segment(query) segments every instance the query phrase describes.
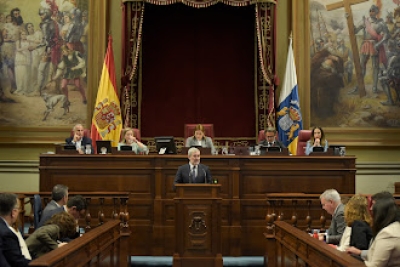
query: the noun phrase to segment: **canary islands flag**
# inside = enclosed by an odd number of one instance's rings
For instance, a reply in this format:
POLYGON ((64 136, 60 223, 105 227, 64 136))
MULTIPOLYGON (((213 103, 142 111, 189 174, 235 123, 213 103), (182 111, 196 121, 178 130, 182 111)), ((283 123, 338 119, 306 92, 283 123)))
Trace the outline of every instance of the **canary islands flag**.
POLYGON ((115 68, 111 36, 109 36, 108 46, 104 62, 100 81, 97 94, 97 97, 93 114, 91 129, 91 136, 92 140, 110 140, 113 147, 117 146, 120 138, 120 134, 122 127, 122 121, 120 103, 116 87, 115 68))
POLYGON ((277 115, 278 124, 279 140, 288 148, 292 155, 296 155, 297 149, 298 134, 302 127, 302 118, 300 110, 297 81, 296 70, 293 54, 292 45, 292 39, 290 39, 290 43, 287 58, 285 75, 279 101, 279 105, 277 115))

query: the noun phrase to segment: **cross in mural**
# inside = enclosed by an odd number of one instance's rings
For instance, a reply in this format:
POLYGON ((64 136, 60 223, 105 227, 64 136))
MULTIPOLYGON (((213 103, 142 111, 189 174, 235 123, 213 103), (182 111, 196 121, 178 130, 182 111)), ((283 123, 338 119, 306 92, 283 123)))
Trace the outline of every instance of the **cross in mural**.
POLYGON ((358 86, 360 97, 364 97, 366 94, 364 80, 361 70, 361 66, 360 61, 359 52, 355 35, 353 17, 352 13, 351 6, 362 2, 366 2, 369 0, 345 0, 338 2, 325 6, 328 11, 337 9, 343 7, 345 8, 347 22, 349 33, 350 42, 354 57, 354 63, 358 86))

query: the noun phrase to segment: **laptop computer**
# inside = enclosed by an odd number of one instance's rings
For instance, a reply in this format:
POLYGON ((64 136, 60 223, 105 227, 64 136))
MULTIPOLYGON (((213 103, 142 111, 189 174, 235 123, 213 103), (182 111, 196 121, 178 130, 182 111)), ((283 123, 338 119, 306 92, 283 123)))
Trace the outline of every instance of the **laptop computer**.
POLYGON ((133 151, 132 146, 128 145, 121 145, 120 147, 120 151, 125 151, 130 152, 128 151, 133 151))
POLYGON ((276 152, 274 153, 279 152, 277 153, 281 152, 281 148, 276 146, 270 146, 272 147, 267 147, 266 150, 268 152, 276 152))
POLYGON ((288 148, 283 148, 275 146, 269 147, 265 146, 261 146, 263 147, 260 147, 260 155, 267 155, 272 154, 277 155, 275 154, 284 155, 289 155, 289 152, 288 148))
POLYGON ((317 152, 318 153, 325 152, 324 149, 324 147, 313 147, 313 153, 317 152))
POLYGON ((76 150, 76 146, 73 144, 65 144, 63 148, 65 149, 63 150, 76 150))
POLYGON ((97 154, 110 154, 112 153, 111 146, 111 141, 107 140, 96 140, 97 152, 97 154))

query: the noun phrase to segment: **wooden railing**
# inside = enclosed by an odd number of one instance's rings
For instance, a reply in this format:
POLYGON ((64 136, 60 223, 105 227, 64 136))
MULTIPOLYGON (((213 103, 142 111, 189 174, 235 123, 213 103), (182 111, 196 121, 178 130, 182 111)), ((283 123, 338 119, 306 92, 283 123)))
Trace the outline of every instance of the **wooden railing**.
MULTIPOLYGON (((73 197, 75 195, 81 195, 86 199, 87 205, 85 216, 79 220, 79 226, 84 229, 84 232, 88 232, 94 227, 104 224, 106 221, 111 220, 120 219, 124 227, 128 227, 129 215, 127 204, 130 193, 128 192, 69 192, 69 197, 73 197)), ((29 223, 29 228, 26 234, 30 234, 35 230, 34 225, 34 211, 33 207, 34 203, 34 195, 39 194, 42 201, 42 209, 51 201, 51 192, 19 192, 17 194, 21 202, 25 204, 22 208, 20 219, 22 226, 28 221, 29 223), (26 214, 25 206, 26 204, 30 205, 30 210, 29 214, 26 214)))
MULTIPOLYGON (((274 253, 270 252, 276 250, 274 238, 277 230, 276 227, 284 222, 306 234, 312 230, 310 229, 320 229, 320 231, 325 231, 328 226, 330 225, 331 215, 329 215, 322 209, 320 201, 320 194, 287 193, 272 193, 270 194, 266 194, 267 205, 266 226, 264 235, 267 239, 265 250, 264 259, 265 265, 268 260, 268 266, 282 266, 280 265, 270 265, 271 261, 270 257, 275 257, 274 253)), ((344 204, 354 195, 352 194, 341 194, 342 200, 344 204)), ((394 194, 393 196, 397 205, 400 206, 400 194, 394 194)), ((370 202, 370 195, 365 195, 365 196, 370 202)), ((316 266, 329 266, 331 265, 314 265, 316 266)), ((313 265, 305 265, 308 266, 315 266, 313 265)))
POLYGON ((125 267, 130 266, 130 257, 128 253, 129 244, 128 243, 130 233, 127 228, 121 226, 125 223, 118 220, 111 220, 95 228, 88 233, 83 234, 82 236, 72 241, 66 245, 56 249, 30 262, 29 266, 42 267, 55 267, 61 266, 65 267, 98 266, 96 267, 123 266, 125 267))
MULTIPOLYGON (((327 214, 325 210, 322 209, 320 201, 320 194, 287 193, 272 193, 270 194, 266 194, 267 205, 268 209, 266 217, 267 225, 267 230, 273 227, 273 223, 276 221, 285 221, 293 226, 305 231, 309 232, 313 229, 319 229, 324 232, 330 224, 331 215, 327 214)), ((341 194, 342 202, 345 203, 354 195, 352 194, 341 194)), ((396 202, 400 207, 400 195, 395 194, 394 197, 396 202)), ((368 199, 370 202, 370 195, 365 195, 368 199)))
POLYGON ((266 252, 267 256, 267 261, 265 262, 265 266, 272 267, 295 267, 299 266, 316 267, 365 267, 364 263, 343 252, 339 251, 320 241, 313 238, 307 233, 290 225, 286 222, 276 221, 273 234, 265 234, 265 238, 269 244, 269 248, 266 252))

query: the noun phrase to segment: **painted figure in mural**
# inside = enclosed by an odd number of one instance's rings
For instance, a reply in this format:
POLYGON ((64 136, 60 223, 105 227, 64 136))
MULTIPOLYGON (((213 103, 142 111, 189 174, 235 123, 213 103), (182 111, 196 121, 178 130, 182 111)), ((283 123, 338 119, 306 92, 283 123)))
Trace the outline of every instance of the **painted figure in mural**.
POLYGON ((394 106, 396 101, 400 101, 400 40, 398 40, 395 46, 394 54, 393 56, 389 58, 389 62, 387 71, 383 71, 380 77, 381 84, 387 97, 387 102, 380 102, 384 105, 394 106), (394 88, 395 98, 393 95, 391 88, 394 88))
POLYGON ((60 53, 59 49, 60 45, 59 36, 59 28, 57 22, 51 19, 52 13, 51 8, 41 8, 39 11, 39 15, 41 19, 40 27, 43 35, 45 51, 43 53, 41 57, 41 61, 38 68, 38 86, 36 89, 36 91, 40 92, 47 82, 49 77, 54 71, 60 59, 60 53))
POLYGON ((342 36, 339 36, 337 40, 337 56, 341 57, 344 65, 344 74, 348 74, 345 77, 347 81, 347 83, 351 83, 352 82, 353 70, 354 66, 353 61, 353 57, 352 52, 350 48, 346 46, 344 40, 342 36))
POLYGON ((323 49, 315 54, 311 61, 311 111, 317 114, 319 117, 324 118, 331 116, 335 114, 334 106, 338 103, 338 100, 340 89, 344 87, 343 76, 344 70, 344 66, 342 58, 334 55, 326 49, 323 49))
POLYGON ((87 58, 87 46, 89 26, 88 20, 88 16, 87 11, 83 11, 82 13, 81 22, 82 32, 80 40, 81 44, 82 42, 84 54, 83 55, 85 59, 86 62, 87 58))
POLYGON ((40 29, 39 30, 35 30, 34 25, 31 23, 26 23, 25 28, 28 34, 27 37, 28 42, 29 40, 29 49, 31 52, 31 62, 32 62, 30 70, 30 80, 31 90, 38 87, 38 69, 41 59, 42 56, 45 51, 45 48, 43 44, 43 35, 40 29))
POLYGON ((346 74, 345 79, 349 83, 352 81, 353 67, 352 53, 350 49, 345 45, 343 37, 341 35, 331 34, 329 36, 328 43, 323 47, 328 50, 332 55, 340 57, 342 59, 344 71, 344 74, 346 74))
POLYGON ((17 89, 14 93, 16 95, 26 95, 29 91, 30 86, 29 79, 30 75, 31 57, 29 47, 29 42, 27 39, 27 35, 28 35, 26 30, 22 28, 20 31, 20 37, 18 41, 16 41, 15 67, 15 74, 17 89))
POLYGON ((53 80, 56 80, 62 76, 61 87, 63 94, 68 98, 68 88, 67 86, 69 81, 73 81, 75 86, 77 87, 81 94, 82 98, 83 104, 87 103, 86 95, 80 79, 86 77, 86 66, 85 62, 81 56, 79 52, 69 48, 66 44, 61 47, 62 53, 62 58, 60 63, 58 64, 56 74, 53 80))
POLYGON ((82 12, 79 8, 75 8, 72 13, 73 13, 73 25, 74 23, 73 29, 72 29, 70 38, 69 43, 73 45, 74 49, 74 50, 80 52, 82 56, 85 52, 81 39, 80 41, 83 32, 82 19, 82 12))
POLYGON ((23 18, 21 16, 21 12, 19 8, 15 8, 10 11, 11 18, 12 17, 16 19, 16 22, 18 26, 23 25, 23 18))
POLYGON ((61 29, 61 36, 63 40, 63 43, 67 45, 70 49, 80 52, 82 56, 84 52, 83 46, 80 40, 82 32, 80 18, 81 17, 80 13, 81 13, 79 9, 75 9, 68 12, 64 12, 63 15, 64 23, 61 29))
MULTIPOLYGON (((372 65, 372 71, 373 83, 372 92, 377 94, 377 87, 379 71, 379 64, 382 63, 386 69, 387 65, 387 61, 384 46, 389 37, 389 32, 387 27, 382 18, 378 18, 379 9, 376 5, 371 5, 369 12, 371 16, 367 18, 363 17, 362 24, 355 27, 355 33, 357 33, 363 29, 363 41, 361 45, 360 52, 360 56, 361 66, 363 77, 366 73, 366 64, 371 57, 372 65)), ((349 93, 358 92, 357 87, 349 93)))
POLYGON ((15 55, 16 44, 15 43, 18 38, 19 30, 18 32, 18 27, 15 20, 9 14, 6 18, 6 22, 1 32, 3 40, 3 44, 1 48, 1 56, 3 64, 3 68, 5 69, 5 73, 7 77, 10 82, 11 88, 10 90, 12 94, 17 88, 16 84, 14 67, 15 63, 14 61, 15 55))

